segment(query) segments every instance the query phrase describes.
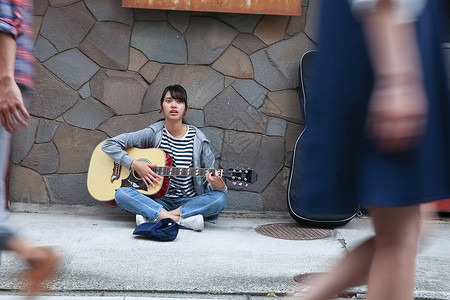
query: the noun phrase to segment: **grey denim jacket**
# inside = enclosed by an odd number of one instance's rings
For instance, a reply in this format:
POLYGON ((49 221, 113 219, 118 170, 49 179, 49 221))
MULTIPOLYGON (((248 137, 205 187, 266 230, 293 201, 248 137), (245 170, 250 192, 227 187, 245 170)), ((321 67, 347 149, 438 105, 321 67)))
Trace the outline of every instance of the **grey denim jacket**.
MULTIPOLYGON (((122 149, 131 147, 142 148, 158 148, 161 142, 165 121, 160 121, 154 124, 153 124, 148 127, 138 131, 129 133, 125 133, 106 140, 101 149, 116 162, 129 169, 131 168, 131 164, 134 159, 127 154, 128 153, 122 149)), ((205 135, 197 128, 195 126, 187 125, 188 126, 195 129, 196 133, 194 140, 193 159, 193 168, 214 168, 214 155, 210 148, 209 142, 205 135)), ((215 190, 223 192, 227 192, 227 188, 226 184, 223 189, 214 189, 209 182, 207 182, 205 177, 193 177, 194 187, 197 195, 200 195, 210 191, 215 190)))

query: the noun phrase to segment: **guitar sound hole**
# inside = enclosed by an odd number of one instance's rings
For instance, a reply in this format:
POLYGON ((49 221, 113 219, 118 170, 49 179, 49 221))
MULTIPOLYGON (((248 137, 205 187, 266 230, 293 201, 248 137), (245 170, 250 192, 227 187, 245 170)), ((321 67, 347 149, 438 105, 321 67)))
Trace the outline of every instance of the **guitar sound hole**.
POLYGON ((134 177, 138 180, 142 180, 142 179, 134 169, 132 173, 134 177))

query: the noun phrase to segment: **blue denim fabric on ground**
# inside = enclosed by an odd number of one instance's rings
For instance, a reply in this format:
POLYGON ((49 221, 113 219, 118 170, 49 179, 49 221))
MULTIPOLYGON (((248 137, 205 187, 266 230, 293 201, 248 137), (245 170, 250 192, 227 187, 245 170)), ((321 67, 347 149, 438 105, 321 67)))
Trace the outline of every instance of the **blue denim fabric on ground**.
POLYGON ((141 215, 152 221, 155 221, 159 215, 162 209, 170 211, 181 207, 181 217, 186 218, 199 214, 203 215, 204 219, 216 216, 226 207, 226 194, 219 191, 212 191, 195 197, 179 198, 172 198, 164 197, 157 199, 152 199, 142 194, 133 188, 123 187, 116 190, 115 199, 117 205, 132 213, 141 215))

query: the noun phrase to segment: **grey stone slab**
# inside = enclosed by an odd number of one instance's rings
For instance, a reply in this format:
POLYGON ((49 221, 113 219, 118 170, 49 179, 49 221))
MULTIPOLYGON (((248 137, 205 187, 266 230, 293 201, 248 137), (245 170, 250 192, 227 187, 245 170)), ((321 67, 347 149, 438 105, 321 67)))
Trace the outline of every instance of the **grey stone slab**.
POLYGON ((110 118, 101 124, 97 129, 104 132, 111 137, 124 133, 137 131, 145 128, 159 120, 163 118, 163 115, 157 111, 145 114, 133 115, 115 116, 110 118))
POLYGON ((16 165, 12 165, 11 169, 10 178, 10 182, 9 197, 10 201, 15 202, 33 203, 44 204, 49 204, 49 195, 48 197, 46 186, 42 176, 37 172, 27 168, 20 166, 16 165))
POLYGON ((288 88, 291 86, 286 80, 285 76, 280 72, 269 58, 265 50, 261 50, 254 53, 250 56, 254 70, 254 80, 270 91, 280 90, 288 88))
POLYGON ((237 182, 233 182, 229 180, 225 180, 229 189, 227 193, 227 205, 226 210, 249 211, 263 211, 262 199, 261 194, 256 193, 252 192, 240 191, 231 190, 236 186, 237 182))
POLYGON ((285 137, 286 143, 286 151, 293 151, 298 138, 304 127, 304 125, 295 124, 295 123, 288 122, 286 129, 286 133, 285 137))
POLYGON ((253 53, 266 47, 266 46, 262 41, 252 34, 247 34, 241 33, 234 39, 232 45, 249 55, 253 53))
POLYGON ((91 96, 90 86, 89 83, 85 83, 78 91, 79 95, 84 99, 85 99, 91 96))
POLYGON ((27 120, 28 126, 26 127, 22 127, 20 131, 15 133, 12 138, 12 142, 11 161, 16 164, 20 163, 26 156, 31 149, 35 141, 36 132, 39 124, 39 119, 35 118, 36 117, 32 117, 27 120))
POLYGON ((293 16, 291 17, 286 30, 286 34, 290 36, 293 36, 304 31, 306 24, 306 8, 302 8, 302 15, 300 16, 293 16))
POLYGON ((148 89, 143 102, 142 112, 147 112, 155 110, 159 110, 159 102, 164 88, 173 84, 179 84, 186 89, 188 96, 188 103, 189 107, 197 109, 203 109, 208 102, 209 102, 224 89, 224 78, 221 74, 209 67, 203 66, 169 66, 164 66, 148 89))
POLYGON ((225 75, 234 77, 239 78, 253 78, 253 68, 251 62, 249 58, 245 53, 238 49, 232 46, 230 46, 212 65, 211 67, 221 73, 225 75))
POLYGON ((225 77, 225 87, 227 87, 234 83, 235 81, 235 79, 231 77, 225 77))
POLYGON ((40 30, 41 25, 43 20, 43 16, 34 16, 33 19, 32 30, 31 35, 33 43, 37 40, 37 36, 40 30))
POLYGON ((188 51, 188 64, 210 64, 216 60, 226 50, 238 33, 238 31, 231 27, 213 18, 205 17, 191 17, 190 23, 185 33, 188 51))
POLYGON ((100 22, 95 24, 89 33, 78 48, 91 59, 96 62, 100 66, 106 68, 122 70, 126 70, 128 65, 129 57, 129 42, 131 34, 131 26, 115 22, 100 22))
POLYGON ((98 100, 102 99, 103 95, 103 91, 104 87, 103 82, 105 79, 107 75, 106 74, 106 70, 104 69, 100 69, 91 79, 88 84, 89 84, 90 89, 91 93, 91 96, 97 99, 98 100))
POLYGON ((222 127, 220 128, 244 131, 261 133, 265 133, 268 119, 265 115, 261 114, 238 94, 235 90, 229 87, 204 107, 205 119, 205 125, 207 126, 222 127))
POLYGON ((49 4, 48 0, 34 0, 33 3, 33 15, 36 16, 42 16, 44 15, 46 10, 49 5, 49 4))
MULTIPOLYGON (((86 7, 83 2, 78 2, 72 5, 57 8, 53 7, 48 8, 43 20, 41 27, 40 34, 49 40, 60 52, 71 48, 77 47, 84 38, 94 24, 95 23, 95 19, 86 7)), ((52 1, 56 3, 57 1, 52 1)))
POLYGON ((218 19, 231 26, 238 30, 239 32, 246 33, 253 33, 255 28, 262 17, 262 15, 252 14, 245 14, 223 13, 217 13, 216 16, 218 19))
POLYGON ((214 127, 206 127, 201 129, 202 133, 203 132, 210 142, 210 146, 213 153, 216 159, 221 157, 221 152, 223 144, 224 132, 224 131, 225 130, 214 127))
POLYGON ((32 148, 24 160, 23 159, 22 165, 29 168, 34 170, 40 174, 50 174, 56 172, 58 168, 59 162, 59 155, 55 145, 51 142, 47 143, 39 144, 34 144, 32 148))
POLYGON ((133 29, 131 40, 131 45, 145 54, 150 60, 166 63, 184 64, 187 60, 186 43, 183 36, 166 22, 135 22, 133 29), (164 52, 160 50, 164 48, 164 52))
POLYGON ((316 43, 318 43, 318 29, 320 17, 321 0, 310 0, 309 3, 307 10, 306 17, 307 21, 305 26, 305 30, 304 30, 308 37, 316 43))
POLYGON ((183 119, 189 124, 198 127, 204 127, 204 114, 202 110, 192 109, 188 109, 188 110, 185 117, 183 119))
POLYGON ((247 187, 243 186, 236 186, 232 189, 244 189, 250 191, 261 193, 274 178, 283 167, 285 158, 284 141, 282 138, 274 137, 269 137, 246 132, 239 132, 227 130, 225 133, 221 159, 221 166, 226 169, 238 167, 251 169, 255 170, 258 175, 257 181, 247 187))
POLYGON ((305 125, 301 125, 290 122, 287 123, 285 138, 286 144, 286 151, 293 151, 294 149, 295 143, 296 143, 299 136, 305 125))
POLYGON ((44 180, 47 186, 49 192, 50 198, 50 204, 79 205, 93 206, 99 203, 91 197, 87 189, 87 176, 86 172, 81 174, 68 174, 48 175, 44 176, 44 180))
MULTIPOLYGON (((293 154, 293 152, 287 152, 285 156, 285 167, 291 168, 292 164, 293 154)), ((286 151, 288 151, 287 149, 286 151)))
POLYGON ((254 68, 255 78, 256 81, 267 88, 272 91, 280 90, 290 88, 295 88, 299 86, 298 64, 301 58, 304 53, 315 48, 315 46, 303 32, 289 39, 282 41, 271 46, 265 50, 261 50, 255 53, 250 56, 254 68))
POLYGON ((261 194, 262 198, 262 205, 264 211, 285 211, 287 203, 287 190, 289 179, 289 174, 290 172, 288 168, 284 167, 277 175, 274 179, 261 194))
POLYGON ((133 12, 131 8, 125 8, 121 6, 121 0, 84 0, 86 5, 98 21, 113 21, 131 25, 133 24, 133 12))
POLYGON ((54 7, 60 7, 69 5, 81 1, 79 0, 49 0, 51 6, 54 7))
POLYGON ((287 122, 286 120, 278 118, 269 118, 267 125, 267 130, 266 134, 270 136, 279 136, 284 137, 286 132, 287 122))
POLYGON ((141 9, 134 9, 135 21, 145 21, 154 22, 163 21, 167 21, 167 11, 165 10, 161 10, 141 9))
POLYGON ((51 141, 59 125, 60 124, 56 121, 44 119, 40 119, 39 124, 37 131, 36 138, 36 143, 46 143, 51 141))
POLYGON ((77 92, 72 89, 54 76, 53 74, 40 64, 36 64, 36 70, 35 83, 36 91, 33 97, 29 111, 33 115, 50 119, 55 119, 76 103, 76 102, 80 97, 77 92))
POLYGON ((134 75, 126 72, 109 76, 108 75, 104 78, 102 96, 100 100, 106 105, 115 111, 115 113, 119 115, 126 114, 136 114, 140 112, 143 98, 147 89, 135 78, 129 75, 135 76, 134 75))
POLYGON ((87 129, 96 129, 98 125, 99 125, 107 119, 113 116, 114 112, 110 108, 96 100, 92 98, 80 101, 63 115, 64 120, 69 124, 82 128, 87 129))
POLYGON ((140 51, 132 47, 130 47, 129 54, 129 59, 128 70, 138 72, 148 61, 147 57, 140 51))
POLYGON ((265 15, 258 24, 254 31, 254 35, 264 42, 265 44, 270 45, 279 41, 283 40, 285 37, 285 32, 287 25, 289 21, 289 17, 287 16, 265 15))
POLYGON ((37 38, 34 48, 33 52, 37 59, 42 62, 46 60, 54 55, 58 53, 57 49, 46 39, 39 35, 37 38))
POLYGON ((88 130, 68 125, 69 124, 61 123, 56 132, 53 140, 58 150, 60 159, 58 170, 57 173, 76 173, 87 172, 91 155, 95 147, 102 141, 108 137, 102 132, 92 130, 88 130))
POLYGON ((74 89, 78 89, 92 77, 100 68, 91 60, 77 49, 71 49, 54 56, 45 62, 44 61, 44 65, 62 80, 74 89))
POLYGON ((276 117, 300 124, 303 123, 302 115, 299 100, 299 96, 297 90, 288 89, 290 90, 286 90, 275 92, 269 92, 267 95, 267 101, 261 106, 260 111, 272 117, 276 117))
POLYGON ((285 77, 285 81, 288 82, 291 88, 295 88, 299 86, 299 77, 298 66, 301 58, 306 52, 316 48, 315 44, 303 33, 301 33, 293 37, 275 44, 268 48, 266 52, 270 60, 283 75, 285 77))
POLYGON ((185 11, 168 11, 168 22, 176 29, 182 33, 184 33, 186 30, 188 26, 190 19, 190 13, 185 11))
POLYGON ((232 85, 233 88, 248 102, 254 107, 259 108, 263 103, 268 91, 263 87, 252 80, 236 80, 232 85))
POLYGON ((152 83, 155 79, 156 77, 159 73, 163 66, 163 65, 157 62, 153 62, 149 61, 139 70, 139 73, 147 82, 152 83))

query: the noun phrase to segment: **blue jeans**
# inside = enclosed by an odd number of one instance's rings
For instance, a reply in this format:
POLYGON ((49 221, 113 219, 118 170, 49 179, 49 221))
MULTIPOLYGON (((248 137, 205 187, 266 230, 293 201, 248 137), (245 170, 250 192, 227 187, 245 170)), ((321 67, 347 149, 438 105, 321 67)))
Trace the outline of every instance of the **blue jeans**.
POLYGON ((152 199, 142 194, 133 188, 127 187, 120 187, 115 194, 115 200, 118 206, 132 213, 141 215, 152 221, 156 220, 161 212, 162 208, 168 211, 174 210, 180 207, 180 211, 181 217, 185 218, 200 214, 206 219, 207 218, 217 216, 219 212, 225 208, 226 204, 226 197, 225 193, 218 191, 212 191, 195 197, 177 198, 172 198, 164 197, 157 199, 152 199))

